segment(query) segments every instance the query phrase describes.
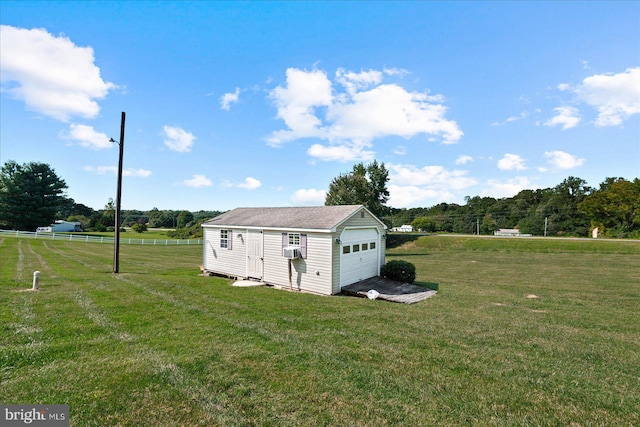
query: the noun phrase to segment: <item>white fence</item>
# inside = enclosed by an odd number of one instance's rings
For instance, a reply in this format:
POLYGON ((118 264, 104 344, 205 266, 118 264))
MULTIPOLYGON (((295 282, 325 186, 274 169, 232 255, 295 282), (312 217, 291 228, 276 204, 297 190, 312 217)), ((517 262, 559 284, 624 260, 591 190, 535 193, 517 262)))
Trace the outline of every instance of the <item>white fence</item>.
MULTIPOLYGON (((79 242, 104 243, 114 243, 115 238, 111 237, 83 235, 81 234, 70 234, 50 232, 30 232, 20 231, 0 230, 0 237, 5 236, 9 237, 33 239, 60 240, 79 242)), ((120 244, 137 245, 151 245, 156 246, 161 245, 165 246, 174 245, 202 245, 204 240, 198 239, 191 239, 187 240, 175 239, 137 239, 124 237, 120 236, 120 244)))

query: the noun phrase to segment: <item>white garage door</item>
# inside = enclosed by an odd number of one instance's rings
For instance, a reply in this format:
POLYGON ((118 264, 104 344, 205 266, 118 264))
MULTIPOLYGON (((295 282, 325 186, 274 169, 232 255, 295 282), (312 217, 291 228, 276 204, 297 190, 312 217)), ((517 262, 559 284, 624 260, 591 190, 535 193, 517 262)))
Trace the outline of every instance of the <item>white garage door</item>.
POLYGON ((341 287, 378 275, 379 257, 379 239, 377 229, 373 228, 366 229, 348 229, 343 232, 340 239, 342 244, 341 253, 341 287))

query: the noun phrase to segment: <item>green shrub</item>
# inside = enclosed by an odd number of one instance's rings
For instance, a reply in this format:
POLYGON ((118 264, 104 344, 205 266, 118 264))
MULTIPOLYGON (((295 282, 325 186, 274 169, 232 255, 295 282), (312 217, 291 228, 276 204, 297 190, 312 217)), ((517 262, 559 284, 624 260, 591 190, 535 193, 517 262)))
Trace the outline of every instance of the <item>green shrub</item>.
POLYGON ((393 260, 386 263, 381 269, 381 276, 388 279, 393 280, 399 281, 407 283, 413 283, 416 277, 415 268, 414 264, 406 261, 400 260, 393 260))
POLYGON ((147 231, 147 227, 145 224, 141 223, 136 223, 131 227, 134 232, 141 233, 147 231))

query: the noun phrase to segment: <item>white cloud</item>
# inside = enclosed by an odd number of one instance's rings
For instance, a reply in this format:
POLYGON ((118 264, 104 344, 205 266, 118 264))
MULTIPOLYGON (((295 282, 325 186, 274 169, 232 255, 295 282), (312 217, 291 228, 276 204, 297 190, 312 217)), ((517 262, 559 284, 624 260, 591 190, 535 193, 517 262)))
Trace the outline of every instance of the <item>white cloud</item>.
POLYGON ((262 186, 262 183, 258 180, 252 177, 247 177, 244 182, 236 183, 226 180, 223 181, 221 185, 224 188, 240 188, 249 190, 253 190, 258 188, 262 186))
POLYGON ((498 161, 497 165, 499 169, 504 170, 524 170, 528 168, 526 168, 524 159, 520 156, 515 154, 506 153, 504 157, 498 161))
POLYGON ((393 135, 401 136, 407 139, 419 134, 436 135, 441 136, 444 143, 456 143, 463 135, 456 122, 445 119, 447 108, 440 104, 432 102, 440 100, 423 93, 408 92, 403 88, 394 84, 384 84, 367 91, 357 92, 347 99, 340 99, 328 108, 327 119, 331 123, 330 136, 334 138, 371 140, 382 137, 393 135))
POLYGON ((164 144, 170 149, 177 152, 187 152, 191 151, 191 148, 195 139, 197 139, 193 134, 179 127, 174 127, 165 125, 163 128, 164 144))
POLYGON ((563 107, 558 107, 553 110, 556 114, 555 116, 543 124, 546 126, 552 127, 555 126, 562 126, 563 130, 569 129, 577 126, 581 119, 578 109, 574 107, 566 106, 561 106, 563 107))
POLYGON ((445 144, 457 142, 463 135, 456 122, 446 118, 447 109, 443 104, 444 98, 440 95, 408 91, 396 84, 383 84, 384 75, 400 74, 400 70, 386 69, 382 72, 375 70, 362 71, 358 73, 340 69, 336 71, 336 86, 331 82, 324 71, 315 69, 311 71, 289 68, 286 72, 286 85, 276 87, 270 94, 278 112, 276 117, 284 120, 286 128, 272 132, 266 139, 270 146, 279 146, 290 141, 303 138, 318 138, 328 141, 327 145, 313 144, 308 151, 310 155, 323 160, 370 160, 374 153, 370 150, 373 140, 390 136, 400 136, 408 139, 420 134, 440 138, 445 144))
POLYGON ((258 188, 261 187, 262 183, 258 180, 252 177, 247 177, 243 183, 240 183, 236 185, 239 188, 241 188, 249 190, 253 190, 258 188))
POLYGON ((473 157, 466 155, 459 155, 455 162, 456 165, 463 165, 474 160, 473 157))
POLYGON ((635 68, 629 68, 624 72, 616 74, 598 74, 585 78, 575 91, 581 101, 597 109, 598 115, 595 121, 596 126, 617 126, 632 115, 640 113, 640 67, 635 68))
POLYGON ((93 48, 77 46, 65 35, 55 36, 42 29, 26 29, 0 25, 0 72, 2 89, 25 103, 28 109, 65 122, 73 116, 79 116, 85 118, 95 118, 101 109, 96 101, 102 99, 118 86, 101 79, 100 70, 95 64, 93 48))
MULTIPOLYGON (((95 173, 101 175, 108 173, 112 173, 115 175, 117 175, 118 170, 116 166, 96 166, 98 167, 90 166, 84 166, 83 169, 85 171, 95 173)), ((138 169, 128 168, 123 170, 122 176, 142 177, 145 178, 151 175, 152 173, 151 171, 143 169, 138 169)))
POLYGON ((476 180, 467 176, 468 172, 463 170, 448 170, 441 166, 425 166, 421 168, 413 165, 407 165, 389 164, 389 205, 400 208, 414 206, 419 203, 427 205, 427 199, 442 200, 453 200, 455 192, 464 190, 477 184, 476 180))
POLYGON ((152 173, 151 171, 143 169, 139 169, 127 168, 123 170, 123 176, 149 177, 152 173))
POLYGON ((326 161, 340 161, 344 162, 357 161, 369 161, 374 159, 375 153, 370 150, 366 150, 372 145, 369 143, 365 143, 356 141, 358 142, 346 142, 336 145, 324 146, 320 144, 314 144, 307 151, 310 156, 326 161))
POLYGON ((585 158, 578 158, 575 156, 565 152, 561 151, 553 151, 549 152, 545 152, 543 157, 547 158, 547 162, 551 165, 557 170, 566 170, 575 168, 581 166, 585 162, 585 158))
POLYGON ((234 93, 225 93, 221 98, 221 109, 228 111, 230 110, 230 105, 233 103, 237 103, 239 100, 240 88, 236 87, 234 93))
POLYGON ((270 94, 278 111, 277 118, 283 119, 289 129, 273 132, 267 140, 269 145, 276 146, 295 139, 306 137, 321 137, 323 132, 320 128, 321 122, 314 113, 316 108, 329 106, 332 102, 331 83, 324 72, 317 70, 309 72, 289 67, 286 72, 287 83, 286 87, 277 86, 270 94))
POLYGON ((79 142, 81 146, 98 150, 111 148, 113 144, 108 136, 103 133, 95 131, 93 127, 91 126, 79 124, 70 124, 68 132, 64 132, 60 135, 63 139, 80 141, 79 142))
POLYGON ((490 124, 493 126, 501 126, 506 124, 509 123, 517 121, 522 120, 529 116, 530 113, 528 111, 524 111, 519 114, 519 115, 515 116, 511 116, 506 119, 502 122, 496 122, 490 124))
POLYGON ((415 186, 407 186, 389 185, 389 205, 390 205, 396 208, 406 208, 418 205, 419 204, 426 204, 425 202, 430 199, 444 201, 453 199, 453 194, 445 191, 440 192, 434 189, 426 188, 415 186))
POLYGON ((416 185, 420 186, 427 185, 438 185, 457 190, 466 188, 477 183, 474 179, 467 177, 468 172, 463 170, 448 170, 442 166, 425 166, 421 168, 413 165, 406 165, 388 164, 390 182, 399 185, 416 185))
POLYGON ((401 145, 398 145, 393 151, 394 154, 399 155, 406 155, 407 151, 405 146, 401 145))
POLYGON ((408 70, 395 67, 387 68, 388 67, 383 67, 383 72, 388 75, 392 76, 396 76, 403 77, 408 74, 411 74, 408 70))
POLYGON ((201 174, 194 174, 191 179, 183 180, 182 184, 189 187, 196 188, 204 187, 208 187, 213 185, 210 179, 205 176, 201 174))
POLYGON ((507 124, 508 123, 516 121, 521 120, 529 116, 529 112, 528 111, 524 111, 519 114, 520 115, 508 117, 506 120, 507 124))
POLYGON ((291 200, 293 203, 300 204, 315 204, 319 205, 323 204, 326 198, 326 190, 308 189, 299 189, 292 195, 291 200))
POLYGON ((538 188, 532 185, 526 177, 517 177, 515 178, 504 181, 491 179, 487 181, 485 189, 481 192, 480 196, 483 197, 504 198, 513 196, 525 189, 533 189, 538 188))
POLYGON ((370 86, 378 84, 382 81, 383 73, 376 70, 362 71, 359 73, 355 73, 351 71, 346 71, 342 68, 339 68, 336 72, 336 81, 340 83, 347 91, 351 96, 360 90, 365 89, 370 86))

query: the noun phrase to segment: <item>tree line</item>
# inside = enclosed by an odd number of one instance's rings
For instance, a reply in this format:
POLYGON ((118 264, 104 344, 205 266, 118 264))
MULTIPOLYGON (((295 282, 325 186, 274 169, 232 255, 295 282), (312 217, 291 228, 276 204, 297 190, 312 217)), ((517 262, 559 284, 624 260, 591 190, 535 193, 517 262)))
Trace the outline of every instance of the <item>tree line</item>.
POLYGON ((597 189, 591 187, 581 178, 570 176, 554 187, 534 190, 523 190, 513 197, 496 199, 491 197, 467 196, 464 205, 452 203, 441 203, 431 207, 400 209, 386 206, 389 196, 386 184, 389 179, 385 164, 376 161, 366 166, 361 163, 354 166, 351 172, 339 175, 331 182, 325 201, 325 205, 354 204, 363 204, 391 228, 409 224, 416 230, 427 232, 446 232, 490 235, 499 229, 518 229, 522 233, 543 236, 572 236, 587 237, 594 228, 598 228, 598 233, 607 237, 640 238, 640 178, 629 181, 622 178, 606 178, 597 189))
POLYGON ((585 237, 590 236, 593 229, 598 228, 598 235, 617 238, 640 238, 640 179, 636 178, 631 182, 622 178, 608 178, 597 188, 591 188, 583 179, 570 176, 554 187, 534 190, 523 190, 513 197, 496 199, 491 197, 466 197, 464 206, 453 203, 443 203, 427 208, 399 209, 391 209, 387 218, 394 227, 410 223, 415 230, 431 232, 471 233, 488 235, 499 229, 519 229, 520 232, 540 236, 568 236, 585 237))
MULTIPOLYGON (((441 203, 431 207, 400 209, 387 206, 389 195, 387 187, 389 173, 384 164, 376 161, 368 165, 361 163, 354 165, 352 170, 331 180, 324 205, 363 204, 391 228, 407 224, 420 231, 480 234, 491 234, 499 228, 518 228, 520 232, 536 235, 586 237, 596 227, 601 235, 611 237, 640 238, 640 179, 608 178, 597 188, 592 188, 581 178, 570 176, 552 188, 525 190, 510 198, 466 197, 465 204, 441 203)), ((0 228, 28 231, 51 224, 56 218, 79 222, 85 231, 115 231, 115 205, 110 198, 103 209, 95 210, 65 196, 67 185, 48 164, 33 162, 20 165, 8 160, 0 171, 0 228)), ((170 229, 169 238, 186 238, 202 236, 201 223, 218 215, 222 211, 161 210, 154 208, 148 211, 122 210, 120 227, 128 227, 141 232, 147 227, 170 229)))
MULTIPOLYGON (((14 161, 7 161, 0 170, 0 229, 7 229, 27 231, 35 231, 38 227, 47 226, 59 219, 80 223, 83 230, 101 232, 115 230, 115 205, 112 199, 108 199, 103 209, 95 210, 66 196, 67 183, 56 174, 49 164, 34 162, 19 164, 14 161)), ((148 211, 134 210, 121 210, 121 227, 131 227, 134 231, 144 232, 148 227, 172 229, 167 234, 173 238, 190 238, 202 236, 201 223, 220 214, 220 211, 161 210, 154 208, 148 211)))

